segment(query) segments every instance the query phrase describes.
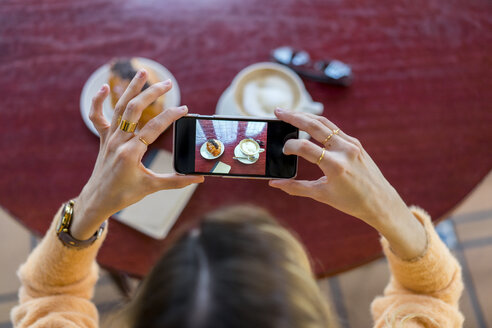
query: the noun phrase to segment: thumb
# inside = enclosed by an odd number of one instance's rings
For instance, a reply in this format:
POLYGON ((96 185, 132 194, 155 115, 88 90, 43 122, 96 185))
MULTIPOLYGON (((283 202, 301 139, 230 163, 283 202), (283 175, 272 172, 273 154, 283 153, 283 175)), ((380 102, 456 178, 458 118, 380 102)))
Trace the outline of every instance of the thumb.
POLYGON ((107 97, 109 93, 109 86, 106 84, 104 84, 93 98, 92 103, 89 114, 89 118, 100 135, 101 139, 104 137, 105 130, 109 127, 109 123, 106 119, 103 114, 103 102, 107 97))
POLYGON ((315 181, 301 180, 288 179, 286 180, 270 180, 268 184, 272 187, 280 189, 289 194, 295 196, 312 197, 314 193, 314 185, 315 181))
POLYGON ((183 188, 191 184, 204 182, 204 176, 187 175, 167 174, 162 174, 154 173, 152 177, 153 184, 157 190, 178 189, 183 188))

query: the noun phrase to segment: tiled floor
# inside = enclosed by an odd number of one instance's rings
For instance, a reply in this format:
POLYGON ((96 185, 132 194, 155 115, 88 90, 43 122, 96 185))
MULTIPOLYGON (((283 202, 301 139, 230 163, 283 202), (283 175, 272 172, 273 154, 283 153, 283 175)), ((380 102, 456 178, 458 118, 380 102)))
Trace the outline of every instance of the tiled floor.
MULTIPOLYGON (((465 285, 465 291, 461 301, 461 308, 465 316, 465 327, 492 328, 492 171, 469 197, 453 212, 449 218, 438 225, 438 231, 463 266, 463 273, 465 285)), ((338 318, 338 328, 346 328, 371 327, 369 305, 373 298, 381 293, 388 280, 389 275, 386 260, 380 259, 362 267, 318 282, 329 299, 338 318)), ((14 273, 37 241, 26 229, 21 226, 7 213, 0 208, 0 262, 2 269, 0 275, 0 328, 12 327, 9 321, 9 311, 16 302, 16 294, 19 284, 14 273)), ((103 272, 97 286, 94 300, 104 318, 114 310, 123 302, 122 298, 106 272, 103 272)))

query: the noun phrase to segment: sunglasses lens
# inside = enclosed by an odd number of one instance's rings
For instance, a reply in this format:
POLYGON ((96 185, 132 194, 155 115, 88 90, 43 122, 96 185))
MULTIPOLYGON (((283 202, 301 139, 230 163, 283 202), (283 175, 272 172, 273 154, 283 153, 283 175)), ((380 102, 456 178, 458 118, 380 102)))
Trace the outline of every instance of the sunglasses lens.
POLYGON ((342 62, 337 60, 331 60, 330 62, 324 65, 325 66, 323 70, 324 74, 329 77, 334 79, 338 79, 351 76, 351 67, 342 62))
POLYGON ((310 57, 308 53, 304 51, 296 51, 290 47, 281 47, 272 51, 272 57, 278 62, 285 65, 301 66, 306 64, 310 62, 310 57))
POLYGON ((272 51, 272 57, 278 62, 285 65, 289 65, 292 57, 293 51, 290 47, 282 47, 276 49, 272 51))
POLYGON ((296 66, 300 66, 305 65, 310 62, 310 57, 308 53, 304 51, 300 51, 300 52, 295 53, 293 57, 292 58, 292 64, 296 66))

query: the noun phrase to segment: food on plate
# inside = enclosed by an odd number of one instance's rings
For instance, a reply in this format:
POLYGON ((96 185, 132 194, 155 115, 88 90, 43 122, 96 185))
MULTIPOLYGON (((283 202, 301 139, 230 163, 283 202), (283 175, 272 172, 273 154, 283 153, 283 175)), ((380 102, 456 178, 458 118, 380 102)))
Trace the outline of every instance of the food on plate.
MULTIPOLYGON (((113 108, 114 108, 138 70, 144 68, 147 72, 148 79, 142 90, 144 90, 152 84, 159 82, 159 80, 154 70, 147 66, 143 65, 141 61, 135 58, 130 59, 120 58, 115 58, 110 63, 110 74, 108 82, 110 89, 111 101, 113 108)), ((143 111, 137 126, 141 128, 150 120, 163 111, 164 105, 164 94, 146 108, 143 111)))
POLYGON ((206 143, 206 148, 208 152, 214 156, 218 156, 221 152, 221 146, 218 140, 214 139, 209 139, 206 143))

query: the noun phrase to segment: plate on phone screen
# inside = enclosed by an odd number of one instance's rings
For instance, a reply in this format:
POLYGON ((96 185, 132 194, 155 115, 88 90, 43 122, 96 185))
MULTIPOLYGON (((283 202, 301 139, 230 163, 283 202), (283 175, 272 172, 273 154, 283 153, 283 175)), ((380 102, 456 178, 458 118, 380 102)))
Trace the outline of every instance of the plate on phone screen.
POLYGON ((220 152, 217 156, 212 155, 207 149, 206 146, 207 142, 203 143, 201 147, 200 148, 200 154, 206 159, 215 159, 219 157, 223 154, 225 148, 223 143, 219 140, 215 140, 219 143, 221 151, 220 152))
MULTIPOLYGON (((106 63, 93 72, 86 82, 82 90, 80 101, 80 107, 82 119, 91 132, 92 132, 98 137, 99 135, 89 118, 89 114, 91 106, 92 99, 96 94, 104 83, 108 83, 110 72, 110 64, 106 63)), ((164 108, 175 107, 180 105, 180 90, 177 81, 170 71, 158 62, 146 58, 136 57, 141 64, 146 67, 152 69, 159 80, 163 81, 169 78, 172 82, 172 89, 166 93, 164 100, 164 108)), ((114 110, 110 100, 109 94, 103 103, 103 114, 106 119, 111 122, 114 110)))

